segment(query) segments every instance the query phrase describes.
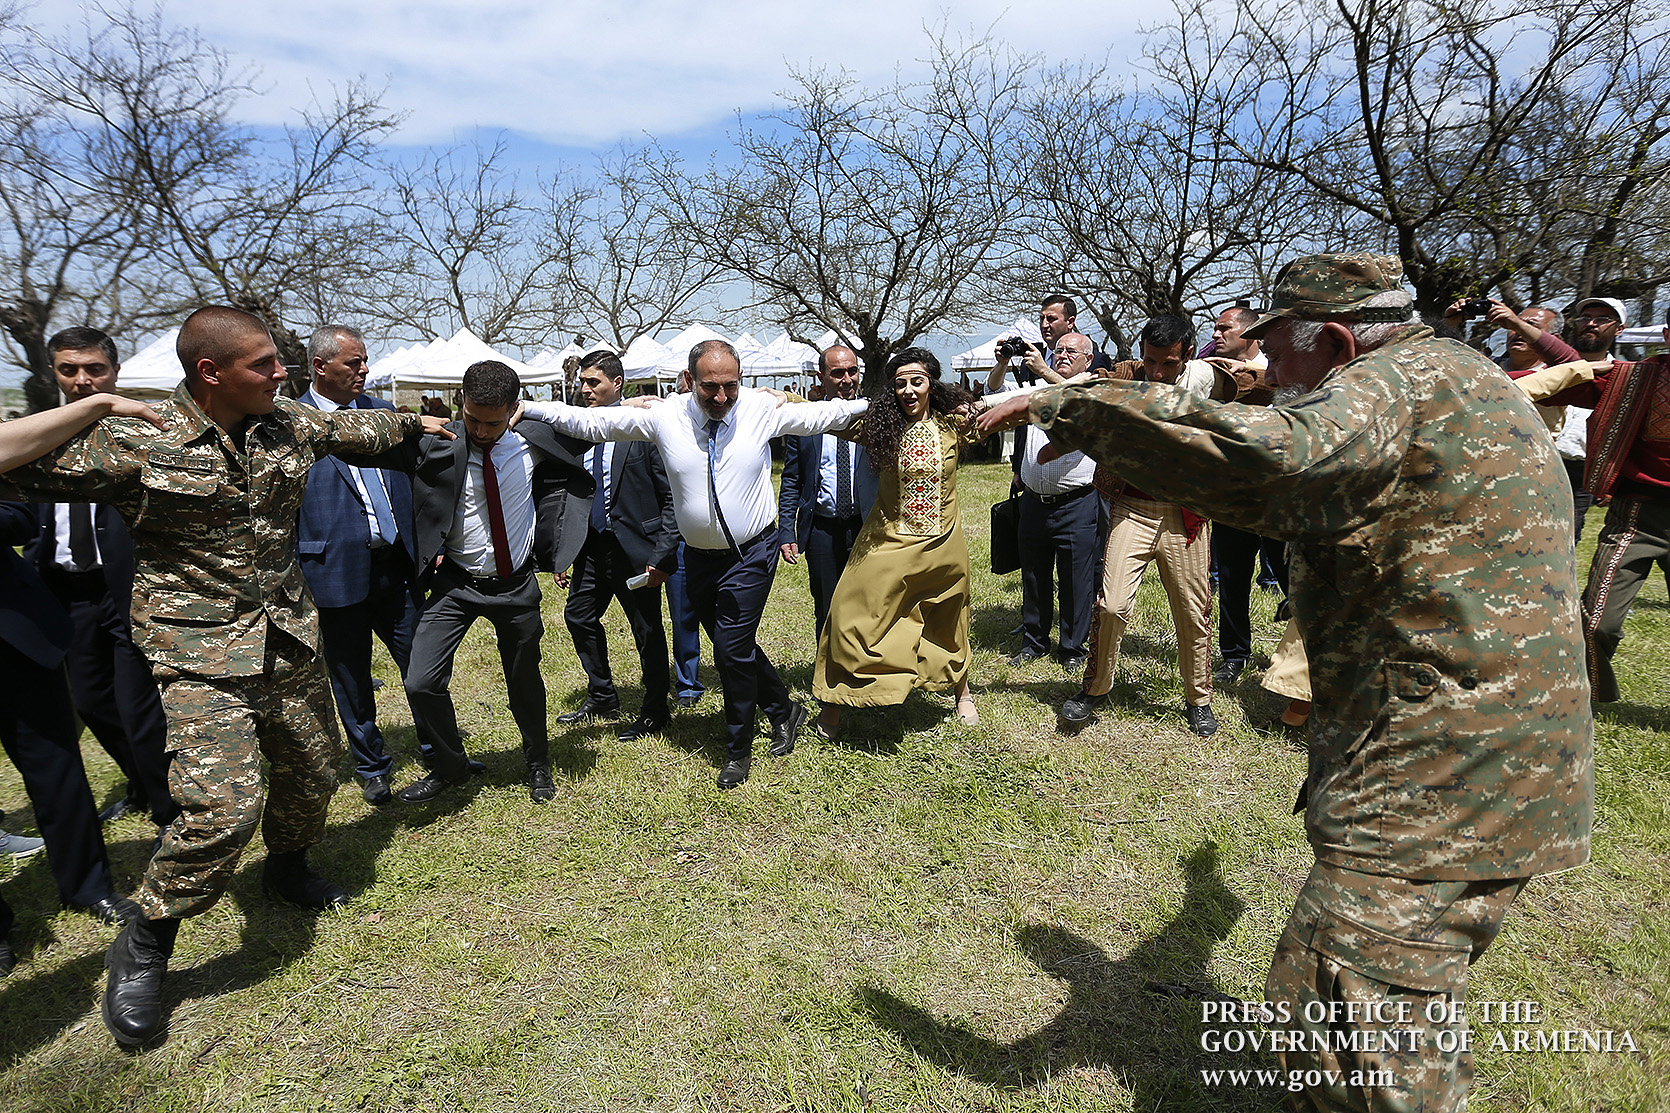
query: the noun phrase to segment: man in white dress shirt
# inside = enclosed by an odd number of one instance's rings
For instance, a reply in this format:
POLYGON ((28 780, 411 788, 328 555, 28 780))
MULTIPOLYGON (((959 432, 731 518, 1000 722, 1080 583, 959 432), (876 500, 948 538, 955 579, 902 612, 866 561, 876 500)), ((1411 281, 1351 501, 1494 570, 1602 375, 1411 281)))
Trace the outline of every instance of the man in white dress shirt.
MULTIPOLYGON (((1056 624, 1056 596, 1059 589, 1059 657, 1068 673, 1081 673, 1085 666, 1101 556, 1102 534, 1102 505, 1093 483, 1097 463, 1077 450, 1040 464, 1038 451, 1049 442, 1042 436, 1023 436, 1017 475, 1021 483, 1020 546, 1022 581, 1022 647, 1009 661, 1019 667, 1050 654, 1052 625, 1056 624)), ((1069 331, 1058 338, 1051 368, 1062 382, 1089 373, 1095 346, 1086 335, 1069 331)))
POLYGON ((405 683, 429 773, 398 794, 407 803, 427 801, 479 771, 465 752, 450 689, 454 655, 469 627, 480 617, 493 623, 505 676, 509 709, 519 728, 531 800, 542 805, 555 795, 549 761, 546 687, 540 669, 540 642, 544 629, 536 571, 565 572, 584 543, 594 481, 578 460, 586 447, 537 424, 519 432, 509 426, 521 389, 515 370, 497 360, 474 363, 463 375, 462 419, 447 428, 465 434, 450 442, 425 441, 413 466, 419 589, 426 592, 405 683))
POLYGON ((771 482, 771 438, 786 434, 813 434, 844 426, 868 407, 865 399, 781 405, 768 393, 742 388, 739 358, 730 344, 715 339, 695 345, 688 358, 694 391, 642 408, 581 408, 558 403, 529 403, 523 412, 582 440, 643 440, 657 444, 666 466, 678 527, 686 543, 688 587, 694 609, 711 639, 724 696, 727 733, 726 761, 716 781, 721 789, 735 788, 749 777, 756 706, 763 709, 771 723, 773 756, 787 756, 810 712, 794 699, 755 638, 779 557, 777 500, 771 482))

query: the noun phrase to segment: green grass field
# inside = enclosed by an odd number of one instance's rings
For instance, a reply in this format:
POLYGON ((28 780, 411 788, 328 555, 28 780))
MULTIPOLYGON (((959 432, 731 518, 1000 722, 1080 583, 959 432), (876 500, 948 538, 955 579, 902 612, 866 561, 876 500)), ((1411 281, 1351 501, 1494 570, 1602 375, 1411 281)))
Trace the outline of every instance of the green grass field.
MULTIPOLYGON (((475 628, 458 657, 458 709, 489 774, 427 806, 367 808, 347 768, 315 863, 357 894, 348 912, 312 919, 261 895, 257 839, 227 899, 183 928, 167 988, 172 1033, 164 1047, 135 1056, 118 1051, 96 1010, 110 929, 58 908, 43 857, 4 882, 21 963, 0 986, 0 1111, 581 1110, 1277 1110, 1279 1090, 1205 1083, 1201 1070, 1275 1066, 1271 1056, 1201 1050, 1203 998, 1259 999, 1270 954, 1311 858, 1291 805, 1305 765, 1301 745, 1273 730, 1278 707, 1251 675, 1215 702, 1224 730, 1205 742, 1185 730, 1167 607, 1152 574, 1126 645, 1114 702, 1082 733, 1061 735, 1052 709, 1077 687, 1054 663, 1007 667, 1020 601, 1019 576, 990 576, 985 508, 1008 484, 1006 467, 970 464, 960 479, 976 568, 973 679, 982 725, 957 726, 948 696, 915 695, 900 709, 848 712, 839 744, 806 738, 780 762, 758 745, 752 781, 732 794, 714 789, 723 720, 716 687, 663 738, 621 744, 605 726, 553 731, 559 796, 543 809, 530 804, 489 627, 475 628)), ((1669 1107, 1670 863, 1670 606, 1656 577, 1632 615, 1620 661, 1625 700, 1601 711, 1597 734, 1598 811, 1592 864, 1532 883, 1472 975, 1471 1000, 1536 1001, 1544 1029, 1630 1030, 1638 1053, 1481 1051, 1472 1109, 1653 1111, 1669 1107)), ((813 643, 804 565, 780 569, 761 639, 795 690, 808 698, 813 643)), ((585 684, 547 579, 546 669, 553 717, 578 705, 585 684)), ((403 784, 417 775, 409 716, 392 665, 381 655, 382 711, 403 784)), ((107 829, 120 886, 137 883, 152 832, 134 817, 107 829)), ((8 764, 0 772, 8 828, 33 830, 21 783, 8 764)), ((116 772, 90 738, 83 745, 100 802, 112 797, 116 772)), ((616 609, 609 630, 617 674, 635 682, 630 639, 616 609)), ((1274 598, 1255 594, 1258 656, 1275 647, 1274 598)), ((1593 512, 1581 559, 1585 568, 1602 512, 1593 512)), ((1479 1042, 1516 1026, 1476 1024, 1479 1042)))

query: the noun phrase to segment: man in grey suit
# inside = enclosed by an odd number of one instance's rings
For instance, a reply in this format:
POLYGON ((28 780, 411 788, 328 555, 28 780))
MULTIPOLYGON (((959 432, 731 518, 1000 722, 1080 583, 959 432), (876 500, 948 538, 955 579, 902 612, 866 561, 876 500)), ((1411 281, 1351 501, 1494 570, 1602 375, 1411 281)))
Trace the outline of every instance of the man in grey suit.
POLYGON ((430 772, 398 794, 404 802, 424 802, 467 780, 473 771, 463 747, 450 688, 454 654, 473 621, 486 617, 495 627, 511 711, 520 731, 531 800, 542 804, 555 796, 548 757, 547 694, 540 668, 541 595, 534 569, 556 573, 568 569, 586 538, 593 481, 578 459, 587 446, 536 422, 509 428, 521 391, 516 372, 501 362, 489 360, 472 364, 463 377, 462 418, 447 427, 464 435, 451 442, 432 437, 419 443, 409 464, 414 480, 419 588, 426 593, 405 684, 430 772))

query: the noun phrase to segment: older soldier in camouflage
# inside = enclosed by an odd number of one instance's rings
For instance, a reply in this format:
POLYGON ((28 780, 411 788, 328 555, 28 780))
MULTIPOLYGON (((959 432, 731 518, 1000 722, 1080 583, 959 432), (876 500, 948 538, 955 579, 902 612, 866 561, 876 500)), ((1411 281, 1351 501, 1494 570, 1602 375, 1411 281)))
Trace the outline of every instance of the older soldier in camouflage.
POLYGON ((320 840, 343 746, 318 648, 317 613, 296 561, 294 532, 310 466, 325 454, 376 454, 424 431, 439 431, 440 420, 380 410, 322 412, 275 396, 286 376, 269 333, 257 318, 239 310, 211 305, 189 316, 176 344, 187 378, 159 409, 163 432, 135 418, 107 418, 43 458, 7 474, 4 481, 32 498, 110 502, 121 512, 133 535, 136 562, 133 605, 134 638, 153 666, 169 721, 169 787, 182 812, 165 831, 135 899, 144 918, 128 922, 111 948, 103 1017, 119 1044, 138 1047, 162 1030, 161 984, 180 918, 203 912, 227 889, 240 855, 260 822, 268 855, 263 877, 269 892, 304 907, 322 910, 345 904, 346 892, 308 869, 305 851, 320 840), (264 817, 260 765, 263 754, 272 765, 264 817))
MULTIPOLYGON (((1248 531, 1293 541, 1292 601, 1310 655, 1314 696, 1304 814, 1316 861, 1277 947, 1266 993, 1287 1006, 1305 1039, 1282 1059, 1289 1070, 1331 1071, 1290 1101, 1295 1109, 1432 1111, 1462 1108, 1471 1077, 1470 1055, 1437 1030, 1460 1033, 1469 966, 1495 937, 1508 906, 1530 876, 1586 862, 1593 808, 1593 736, 1570 537, 1573 501, 1551 438, 1524 395, 1489 360, 1414 323, 1398 259, 1358 253, 1301 257, 1278 277, 1273 308, 1246 335, 1262 335, 1284 394, 1271 409, 1214 403, 1172 387, 1114 382, 1052 389, 1031 397, 1029 415, 1055 439, 1125 471, 1144 487, 1248 531), (1351 1037, 1368 1029, 1402 1030, 1397 1047, 1351 1037)), ((981 417, 988 428, 1018 419, 1018 406, 1007 402, 981 417)))

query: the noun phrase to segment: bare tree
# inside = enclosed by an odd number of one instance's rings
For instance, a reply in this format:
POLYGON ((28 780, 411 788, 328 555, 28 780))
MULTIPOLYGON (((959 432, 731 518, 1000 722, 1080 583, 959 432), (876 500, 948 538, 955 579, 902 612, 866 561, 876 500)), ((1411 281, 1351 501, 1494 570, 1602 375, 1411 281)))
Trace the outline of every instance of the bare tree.
POLYGON ((719 276, 721 267, 684 234, 685 230, 660 203, 654 184, 669 172, 664 158, 650 149, 620 149, 600 159, 596 176, 590 180, 554 178, 546 188, 547 222, 541 250, 560 265, 562 301, 558 312, 573 330, 604 338, 623 353, 639 336, 651 336, 690 317, 719 276))
POLYGON ((656 175, 675 225, 717 266, 754 286, 763 308, 792 334, 806 336, 830 329, 860 353, 872 383, 890 355, 936 327, 978 321, 1008 292, 1002 276, 1004 229, 1017 208, 1026 155, 1017 142, 1018 109, 1027 64, 985 41, 957 45, 935 36, 929 76, 920 83, 899 81, 875 93, 862 89, 849 74, 820 71, 796 73, 787 106, 763 128, 742 128, 736 140, 736 161, 687 178, 668 160, 656 175))
POLYGON ((273 140, 232 121, 236 102, 255 91, 250 74, 193 30, 171 27, 157 14, 126 10, 98 14, 108 21, 78 38, 33 37, 27 59, 9 66, 5 76, 16 89, 58 112, 84 137, 89 184, 139 211, 147 238, 144 248, 152 274, 171 277, 173 313, 206 299, 223 300, 258 315, 271 327, 286 363, 301 365, 303 342, 285 323, 286 309, 299 291, 314 289, 323 270, 340 289, 354 281, 353 254, 378 227, 364 170, 375 145, 398 123, 373 94, 356 84, 302 111, 299 122, 273 140))
POLYGON ((535 248, 535 240, 543 235, 540 212, 522 191, 514 174, 505 169, 506 147, 501 139, 489 149, 473 147, 426 153, 416 165, 392 165, 388 171, 392 254, 383 262, 391 283, 384 292, 382 316, 392 324, 424 334, 441 324, 451 331, 465 327, 488 344, 538 344, 556 324, 551 315, 552 293, 562 260, 535 248))
MULTIPOLYGON (((8 296, 0 300, 0 324, 15 347, 15 360, 28 374, 24 388, 31 412, 58 405, 59 396, 45 344, 58 325, 95 322, 117 330, 110 316, 114 291, 123 284, 141 241, 142 216, 128 196, 103 190, 84 173, 89 157, 83 138, 50 106, 33 98, 9 103, 0 121, 0 262, 7 275, 8 296)), ((8 53, 3 64, 9 66, 17 59, 8 53)))
POLYGON ((1062 67, 1040 74, 1026 112, 1028 147, 1033 153, 1033 192, 1039 203, 1028 212, 1015 284, 1036 294, 1057 290, 1072 294, 1094 314, 1122 359, 1131 353, 1131 322, 1162 314, 1198 316, 1214 306, 1264 288, 1272 244, 1284 244, 1298 232, 1300 213, 1293 197, 1276 188, 1278 173, 1226 154, 1216 140, 1239 107, 1219 91, 1242 83, 1244 61, 1205 52, 1191 35, 1148 58, 1159 78, 1142 87, 1136 79, 1152 76, 1131 65, 1123 74, 1107 61, 1062 67))
POLYGON ((1177 21, 1160 33, 1158 58, 1187 41, 1249 63, 1221 93, 1238 101, 1241 110, 1219 124, 1219 138, 1239 158, 1285 177, 1283 188, 1356 215, 1345 223, 1366 247, 1383 245, 1401 256, 1421 309, 1435 312, 1459 294, 1500 288, 1511 295, 1520 276, 1563 272, 1578 291, 1599 283, 1610 250, 1647 185, 1663 171, 1665 19, 1657 0, 1598 7, 1570 0, 1306 0, 1284 8, 1270 3, 1239 7, 1231 24, 1217 24, 1204 4, 1182 6, 1177 21), (1552 114, 1575 109, 1596 130, 1580 138, 1552 114), (1574 255, 1592 259, 1572 271, 1557 259, 1574 255))

